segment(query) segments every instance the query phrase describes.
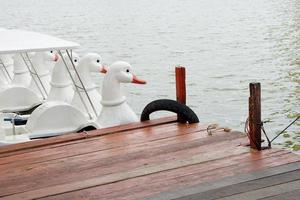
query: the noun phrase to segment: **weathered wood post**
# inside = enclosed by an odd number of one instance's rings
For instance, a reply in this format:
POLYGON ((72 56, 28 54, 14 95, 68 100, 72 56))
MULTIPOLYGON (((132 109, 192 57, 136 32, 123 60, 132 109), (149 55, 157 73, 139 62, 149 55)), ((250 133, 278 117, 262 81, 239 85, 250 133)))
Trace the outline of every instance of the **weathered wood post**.
MULTIPOLYGON (((186 75, 185 71, 185 67, 180 66, 176 66, 175 70, 176 78, 176 97, 177 101, 183 104, 186 104, 186 86, 185 79, 186 75)), ((185 122, 184 120, 180 119, 179 115, 178 117, 178 121, 181 122, 185 122)))
POLYGON ((250 83, 249 85, 250 89, 249 106, 249 130, 250 144, 251 148, 259 150, 261 150, 261 90, 260 83, 250 83))

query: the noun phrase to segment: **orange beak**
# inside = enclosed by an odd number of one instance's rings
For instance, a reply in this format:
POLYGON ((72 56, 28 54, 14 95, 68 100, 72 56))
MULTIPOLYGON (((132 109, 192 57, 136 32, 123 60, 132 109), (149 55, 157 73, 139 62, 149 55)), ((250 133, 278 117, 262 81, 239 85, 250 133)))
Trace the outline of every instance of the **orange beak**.
POLYGON ((131 83, 140 84, 146 84, 146 81, 143 80, 138 78, 137 76, 133 75, 133 78, 131 83))
POLYGON ((105 66, 104 65, 100 71, 100 73, 105 73, 103 74, 107 73, 107 67, 105 66))
POLYGON ((57 60, 58 62, 59 56, 58 54, 53 54, 55 55, 54 59, 55 63, 57 60))

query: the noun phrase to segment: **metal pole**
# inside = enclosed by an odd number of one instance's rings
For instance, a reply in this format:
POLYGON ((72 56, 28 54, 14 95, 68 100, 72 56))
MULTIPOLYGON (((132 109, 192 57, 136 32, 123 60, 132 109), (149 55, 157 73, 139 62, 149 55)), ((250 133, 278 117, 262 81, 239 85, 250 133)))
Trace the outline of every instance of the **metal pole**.
MULTIPOLYGON (((177 101, 183 104, 186 104, 186 86, 185 79, 186 77, 185 68, 181 66, 177 66, 175 69, 176 81, 176 97, 177 101)), ((178 116, 178 121, 181 122, 185 123, 186 121, 182 119, 178 116)))
MULTIPOLYGON (((81 101, 82 101, 82 102, 87 113, 88 114, 90 119, 92 119, 92 116, 89 111, 87 106, 84 101, 82 95, 81 97, 80 90, 79 92, 77 85, 76 87, 76 83, 69 69, 65 60, 61 51, 59 49, 58 52, 61 57, 64 64, 71 79, 74 85, 75 89, 79 96, 81 101)), ((70 59, 72 63, 73 63, 72 59, 70 59)))
MULTIPOLYGON (((84 91, 84 92, 86 95, 91 106, 96 117, 97 117, 97 113, 95 108, 85 87, 76 68, 74 63, 73 62, 69 53, 67 49, 66 51, 68 56, 71 61, 72 66, 77 76, 77 77, 80 82, 81 86, 84 91)), ((76 84, 75 87, 77 86, 76 84)))
MULTIPOLYGON (((1 61, 0 64, 2 64, 3 67, 5 72, 6 72, 7 76, 4 77, 8 78, 7 77, 9 78, 8 82, 9 80, 12 81, 12 79, 8 71, 7 70, 7 69, 5 65, 1 59, 0 60, 1 61)), ((5 75, 3 71, 2 71, 4 75, 5 75)))
POLYGON ((35 68, 31 61, 29 56, 27 52, 25 54, 28 60, 31 65, 31 66, 33 69, 42 87, 45 93, 46 96, 47 94, 48 96, 47 91, 44 86, 42 81, 41 81, 40 77, 35 68))
MULTIPOLYGON (((37 82, 34 78, 33 75, 35 73, 31 72, 31 70, 28 64, 25 59, 25 58, 21 52, 20 54, 28 70, 29 71, 32 78, 38 89, 41 94, 43 99, 45 100, 46 99, 43 92, 39 86, 37 82)), ((37 76, 38 76, 36 72, 35 70, 35 72, 37 76)), ((36 70, 34 68, 32 69, 36 70)))

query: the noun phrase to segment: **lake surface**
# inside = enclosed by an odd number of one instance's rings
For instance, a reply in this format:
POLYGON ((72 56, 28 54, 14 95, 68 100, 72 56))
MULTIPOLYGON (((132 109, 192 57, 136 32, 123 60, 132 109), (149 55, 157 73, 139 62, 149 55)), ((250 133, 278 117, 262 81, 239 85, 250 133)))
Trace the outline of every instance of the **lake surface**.
MULTIPOLYGON (((99 52, 107 64, 120 60, 131 62, 136 74, 148 81, 147 85, 124 85, 129 102, 137 113, 141 113, 144 106, 151 101, 160 98, 168 98, 175 99, 174 65, 184 65, 187 69, 187 103, 198 115, 202 123, 216 123, 236 129, 242 130, 248 111, 248 84, 255 81, 262 82, 262 103, 263 119, 272 120, 264 126, 270 135, 274 135, 280 131, 300 113, 300 0, 150 0, 50 0, 0 0, 0 27, 24 29, 47 33, 66 39, 76 41, 83 46, 77 51, 81 54, 88 52, 99 52)), ((300 144, 300 123, 291 127, 285 136, 280 138, 276 142, 284 146, 291 146, 295 143, 300 144)), ((102 75, 95 75, 95 80, 101 85, 102 75)))

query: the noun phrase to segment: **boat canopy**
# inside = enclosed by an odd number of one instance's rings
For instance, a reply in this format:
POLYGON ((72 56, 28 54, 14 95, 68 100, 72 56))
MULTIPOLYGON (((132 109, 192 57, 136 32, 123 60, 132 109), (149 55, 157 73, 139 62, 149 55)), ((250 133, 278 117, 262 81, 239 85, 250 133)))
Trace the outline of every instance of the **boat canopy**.
POLYGON ((4 29, 0 28, 0 54, 22 53, 29 52, 35 52, 53 50, 60 50, 73 49, 79 47, 79 44, 48 35, 29 31, 13 29, 4 29))

